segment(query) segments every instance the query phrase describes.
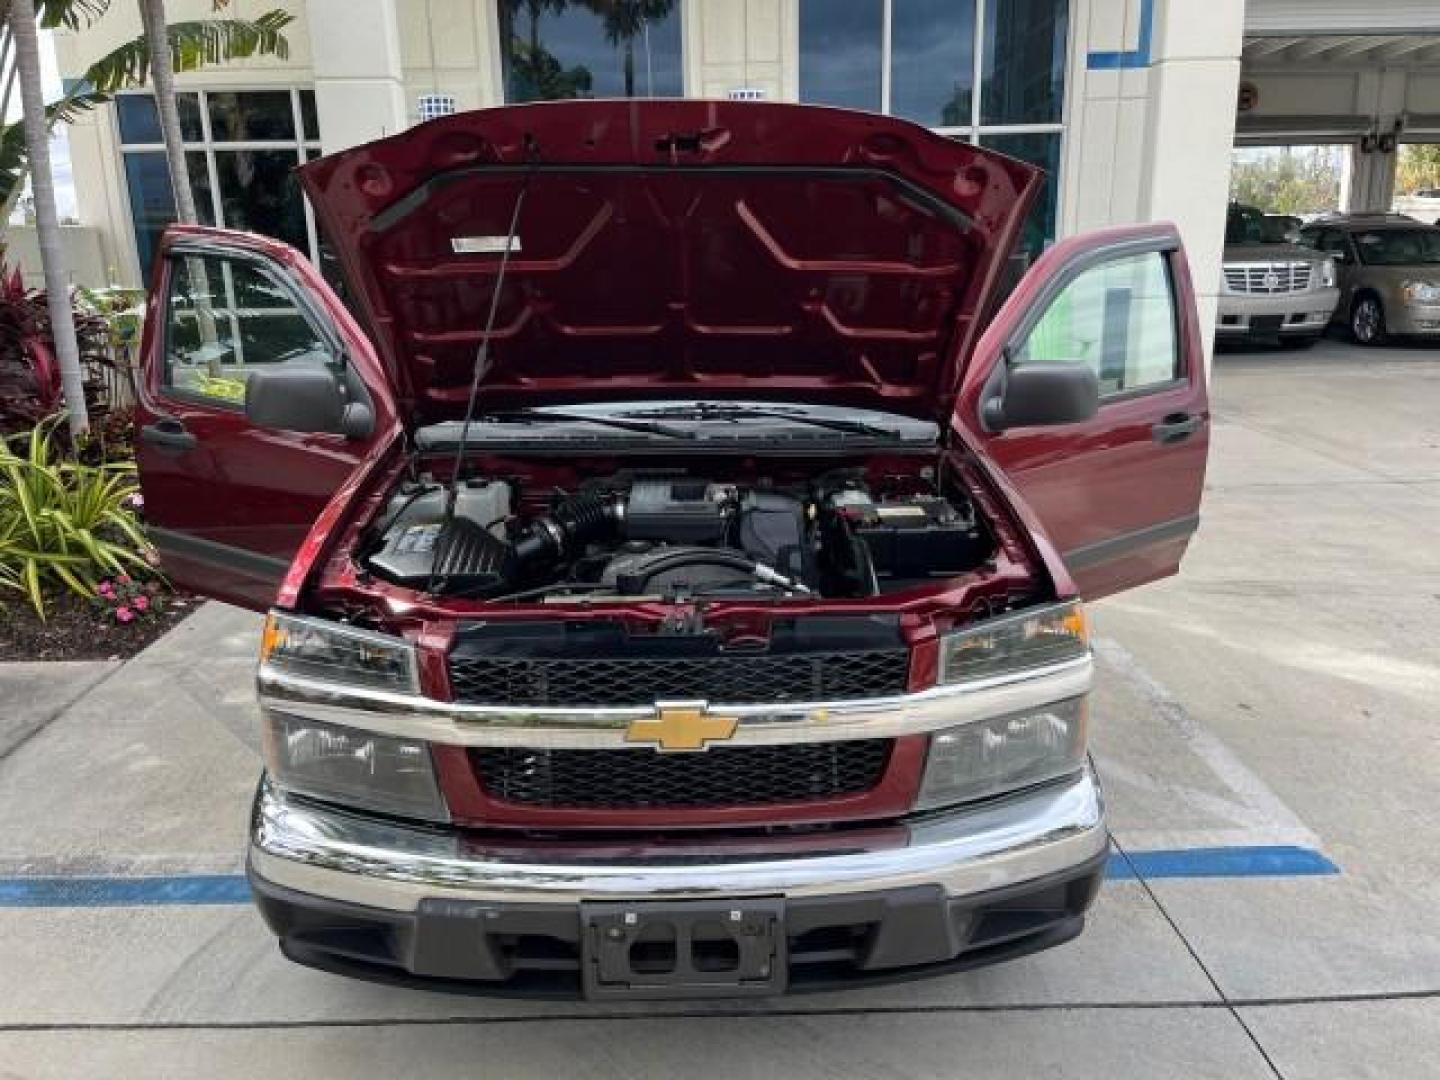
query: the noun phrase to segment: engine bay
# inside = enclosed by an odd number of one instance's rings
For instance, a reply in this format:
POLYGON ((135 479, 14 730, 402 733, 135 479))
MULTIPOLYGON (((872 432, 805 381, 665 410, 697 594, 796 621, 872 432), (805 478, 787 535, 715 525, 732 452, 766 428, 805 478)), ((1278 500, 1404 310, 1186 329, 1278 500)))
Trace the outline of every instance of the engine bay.
POLYGON ((715 479, 680 469, 639 469, 586 478, 567 488, 540 488, 518 477, 468 477, 452 488, 427 475, 405 480, 391 493, 360 550, 361 571, 396 585, 432 595, 492 600, 654 599, 673 603, 701 597, 868 597, 968 572, 994 558, 996 543, 968 496, 941 492, 922 474, 877 477, 860 467, 829 471, 814 479, 748 477, 742 480, 715 479))

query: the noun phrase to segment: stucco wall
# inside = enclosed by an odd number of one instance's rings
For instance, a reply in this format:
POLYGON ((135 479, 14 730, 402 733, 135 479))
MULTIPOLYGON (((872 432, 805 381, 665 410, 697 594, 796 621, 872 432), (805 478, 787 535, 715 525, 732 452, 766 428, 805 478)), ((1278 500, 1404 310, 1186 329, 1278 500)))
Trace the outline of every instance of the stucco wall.
MULTIPOLYGON (((94 287, 108 280, 109 272, 104 260, 100 231, 92 227, 76 226, 61 226, 61 240, 71 283, 94 287)), ((5 261, 10 266, 19 266, 26 285, 35 288, 44 287, 43 268, 40 259, 37 233, 33 226, 9 225, 0 231, 0 241, 5 247, 5 261)))

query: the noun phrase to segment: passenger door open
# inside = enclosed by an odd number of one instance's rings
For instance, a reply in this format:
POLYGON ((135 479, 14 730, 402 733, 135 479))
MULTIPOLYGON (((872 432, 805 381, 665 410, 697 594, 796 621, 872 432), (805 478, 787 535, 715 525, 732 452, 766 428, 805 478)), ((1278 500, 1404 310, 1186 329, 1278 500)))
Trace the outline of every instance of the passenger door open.
POLYGON ((1188 266, 1175 227, 1163 224, 1112 230, 1063 240, 1040 258, 1001 308, 980 340, 961 389, 955 420, 968 442, 990 464, 1039 523, 1085 598, 1098 598, 1175 573, 1197 523, 1210 430, 1204 354, 1188 266), (1048 423, 1047 410, 1067 422, 1048 423), (1088 393, 1089 410, 1075 403, 1088 393))
POLYGON ((310 262, 289 246, 250 234, 175 226, 164 237, 148 310, 137 409, 137 454, 148 532, 159 550, 164 571, 175 584, 201 594, 261 610, 272 603, 292 559, 326 503, 357 466, 383 451, 398 431, 393 396, 370 343, 310 262))

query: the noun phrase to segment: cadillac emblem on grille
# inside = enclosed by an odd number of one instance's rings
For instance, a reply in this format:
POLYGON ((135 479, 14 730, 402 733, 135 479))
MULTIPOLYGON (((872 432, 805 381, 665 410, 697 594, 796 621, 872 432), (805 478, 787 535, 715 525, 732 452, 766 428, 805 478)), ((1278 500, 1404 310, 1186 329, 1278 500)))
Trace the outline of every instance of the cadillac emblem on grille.
POLYGON ((704 701, 679 703, 657 703, 654 716, 633 720, 625 733, 625 741, 632 743, 650 743, 662 752, 693 752, 706 750, 711 742, 725 741, 732 738, 738 725, 738 718, 710 714, 704 701))

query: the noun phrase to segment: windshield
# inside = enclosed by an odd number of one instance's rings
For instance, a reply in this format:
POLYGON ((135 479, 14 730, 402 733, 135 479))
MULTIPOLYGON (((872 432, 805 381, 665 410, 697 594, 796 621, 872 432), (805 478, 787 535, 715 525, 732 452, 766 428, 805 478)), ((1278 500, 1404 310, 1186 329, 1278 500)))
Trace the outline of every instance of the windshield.
POLYGON ((1282 215, 1266 215, 1261 222, 1261 242, 1269 244, 1292 243, 1298 234, 1301 223, 1298 218, 1282 215))
POLYGON ((1440 229, 1415 228, 1380 230, 1358 233, 1354 238, 1362 262, 1369 265, 1407 265, 1440 264, 1440 229))
POLYGON ((1262 242, 1263 214, 1258 209, 1233 202, 1229 207, 1226 226, 1225 243, 1233 245, 1262 242))

